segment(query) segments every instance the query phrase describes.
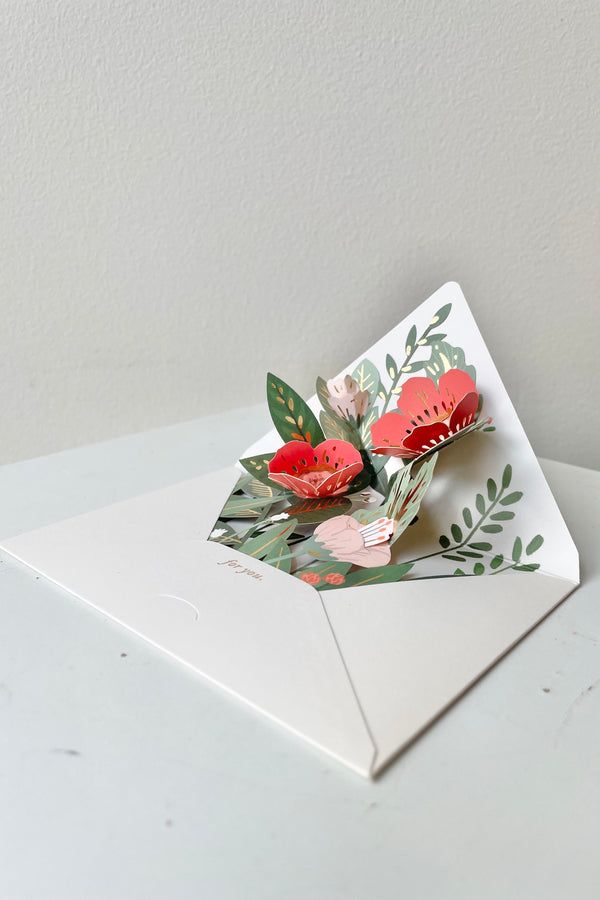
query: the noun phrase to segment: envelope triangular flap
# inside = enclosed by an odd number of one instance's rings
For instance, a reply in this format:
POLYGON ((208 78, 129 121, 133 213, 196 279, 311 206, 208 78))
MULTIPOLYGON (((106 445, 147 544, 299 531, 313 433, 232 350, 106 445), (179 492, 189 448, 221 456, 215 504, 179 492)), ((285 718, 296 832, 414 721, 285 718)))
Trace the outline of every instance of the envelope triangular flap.
POLYGON ((376 773, 534 626, 558 603, 573 590, 573 582, 543 574, 507 571, 483 580, 477 577, 429 579, 323 593, 326 610, 377 749, 372 774, 376 773))
POLYGON ((371 769, 375 751, 318 593, 301 581, 206 538, 239 474, 233 467, 52 525, 4 542, 2 548, 32 568, 360 772, 367 775, 371 769))

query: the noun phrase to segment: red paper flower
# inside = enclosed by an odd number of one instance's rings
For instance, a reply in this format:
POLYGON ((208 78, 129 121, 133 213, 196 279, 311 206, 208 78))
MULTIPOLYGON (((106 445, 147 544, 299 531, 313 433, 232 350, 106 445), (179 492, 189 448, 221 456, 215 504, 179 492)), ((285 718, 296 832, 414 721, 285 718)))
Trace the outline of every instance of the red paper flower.
POLYGON ((439 378, 439 388, 430 378, 416 377, 408 379, 403 386, 397 402, 400 413, 390 412, 385 414, 371 426, 371 431, 375 453, 409 459, 416 458, 430 451, 438 445, 455 437, 457 433, 473 424, 479 404, 479 395, 472 379, 466 372, 458 369, 451 369, 439 378))
POLYGON ((363 463, 360 453, 349 443, 341 440, 331 439, 321 443, 315 448, 303 441, 292 441, 287 443, 277 451, 276 455, 269 463, 269 478, 276 483, 290 490, 299 497, 310 498, 328 497, 341 494, 347 491, 351 481, 363 470, 363 463))

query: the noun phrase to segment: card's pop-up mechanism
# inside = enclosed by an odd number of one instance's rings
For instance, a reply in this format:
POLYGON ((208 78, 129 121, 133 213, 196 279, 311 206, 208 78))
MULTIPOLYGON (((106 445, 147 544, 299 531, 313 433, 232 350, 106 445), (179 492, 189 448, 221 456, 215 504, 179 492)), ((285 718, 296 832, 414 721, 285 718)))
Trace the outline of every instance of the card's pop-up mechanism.
POLYGON ((317 379, 315 395, 306 402, 283 380, 269 373, 266 394, 275 429, 246 451, 236 466, 5 541, 4 550, 361 773, 376 774, 579 583, 578 554, 458 284, 449 283, 338 376, 317 379))

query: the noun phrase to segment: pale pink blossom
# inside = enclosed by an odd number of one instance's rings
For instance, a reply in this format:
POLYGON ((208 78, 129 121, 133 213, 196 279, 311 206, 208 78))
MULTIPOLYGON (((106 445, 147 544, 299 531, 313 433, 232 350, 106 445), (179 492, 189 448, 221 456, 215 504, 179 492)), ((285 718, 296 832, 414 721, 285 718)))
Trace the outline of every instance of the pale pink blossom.
POLYGON ((343 419, 352 416, 357 420, 365 414, 369 401, 369 391, 359 391, 358 383, 347 374, 343 379, 331 379, 327 381, 327 389, 330 395, 328 401, 331 408, 343 419))

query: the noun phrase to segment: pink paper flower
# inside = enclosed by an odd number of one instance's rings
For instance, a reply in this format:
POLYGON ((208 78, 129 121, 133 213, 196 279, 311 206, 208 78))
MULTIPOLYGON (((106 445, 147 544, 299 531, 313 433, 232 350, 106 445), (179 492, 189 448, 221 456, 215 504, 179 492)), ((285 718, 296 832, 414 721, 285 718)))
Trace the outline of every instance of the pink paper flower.
POLYGON ((331 379, 327 381, 327 389, 330 395, 328 399, 329 406, 342 418, 352 416, 357 420, 365 414, 369 401, 369 391, 360 391, 358 384, 349 374, 342 379, 331 379))
POLYGON ((407 380, 402 387, 397 403, 400 414, 393 412, 386 413, 370 427, 375 453, 409 459, 417 458, 441 443, 450 439, 474 422, 479 402, 479 395, 472 379, 466 372, 458 369, 451 369, 440 377, 438 388, 430 378, 414 377, 407 380))
POLYGON ((343 515, 328 520, 318 525, 314 532, 314 540, 323 545, 333 558, 339 561, 351 563, 365 568, 369 568, 389 564, 391 557, 389 538, 393 530, 393 521, 384 517, 371 524, 362 527, 356 519, 343 515))
POLYGON ((363 470, 363 463, 360 453, 349 442, 330 438, 314 448, 305 441, 292 441, 287 443, 277 451, 276 455, 269 463, 269 478, 276 483, 290 490, 299 497, 310 498, 328 497, 345 493, 353 479, 363 470))

